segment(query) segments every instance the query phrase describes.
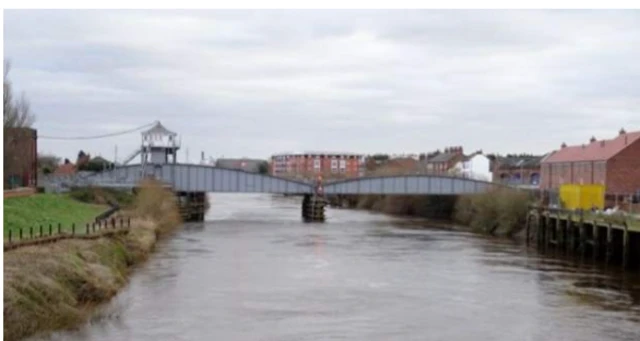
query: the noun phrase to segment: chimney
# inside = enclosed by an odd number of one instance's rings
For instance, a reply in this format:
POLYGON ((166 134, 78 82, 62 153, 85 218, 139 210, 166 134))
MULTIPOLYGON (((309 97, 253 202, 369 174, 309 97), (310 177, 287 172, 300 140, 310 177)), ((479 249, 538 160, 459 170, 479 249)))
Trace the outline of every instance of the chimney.
POLYGON ((567 147, 567 146, 565 142, 564 141, 561 145, 561 149, 563 149, 567 147))
POLYGON ((596 139, 593 135, 590 140, 591 144, 592 143, 596 142, 596 139))
POLYGON ((627 132, 623 129, 625 128, 621 128, 619 132, 619 135, 625 135, 626 133, 627 132))

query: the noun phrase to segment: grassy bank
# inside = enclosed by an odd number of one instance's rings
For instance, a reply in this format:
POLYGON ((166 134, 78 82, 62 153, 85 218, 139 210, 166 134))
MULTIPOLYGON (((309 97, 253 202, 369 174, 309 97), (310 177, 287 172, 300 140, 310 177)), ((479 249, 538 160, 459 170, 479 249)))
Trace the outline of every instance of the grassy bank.
POLYGON ((132 217, 132 228, 127 235, 91 240, 66 240, 46 245, 21 248, 4 253, 4 340, 18 340, 28 336, 60 329, 72 328, 86 321, 90 315, 93 307, 113 297, 121 287, 125 285, 132 266, 144 260, 152 250, 158 237, 180 224, 180 218, 173 194, 152 183, 147 183, 137 196, 129 213, 132 217))
POLYGON ((497 189, 481 194, 458 196, 388 196, 376 195, 354 196, 343 196, 335 199, 337 206, 345 202, 348 207, 375 211, 393 215, 419 217, 441 220, 449 220, 478 232, 499 235, 514 236, 524 228, 524 223, 528 210, 528 205, 532 203, 531 198, 527 193, 510 189, 497 189))
POLYGON ((98 215, 108 209, 107 205, 84 203, 73 199, 70 195, 62 194, 37 194, 27 197, 22 197, 8 198, 4 200, 4 235, 7 236, 9 230, 12 229, 16 235, 19 228, 27 229, 31 226, 35 228, 40 225, 47 226, 51 224, 55 226, 60 223, 63 229, 69 229, 73 223, 79 226, 91 221, 98 215))

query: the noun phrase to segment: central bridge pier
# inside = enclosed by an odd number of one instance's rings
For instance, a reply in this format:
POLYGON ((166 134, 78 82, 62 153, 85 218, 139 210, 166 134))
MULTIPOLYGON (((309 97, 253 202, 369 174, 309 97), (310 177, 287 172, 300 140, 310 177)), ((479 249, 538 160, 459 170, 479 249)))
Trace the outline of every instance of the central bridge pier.
POLYGON ((209 207, 209 204, 206 192, 195 192, 175 191, 174 193, 178 199, 179 208, 182 219, 186 222, 200 222, 204 221, 205 214, 209 207))

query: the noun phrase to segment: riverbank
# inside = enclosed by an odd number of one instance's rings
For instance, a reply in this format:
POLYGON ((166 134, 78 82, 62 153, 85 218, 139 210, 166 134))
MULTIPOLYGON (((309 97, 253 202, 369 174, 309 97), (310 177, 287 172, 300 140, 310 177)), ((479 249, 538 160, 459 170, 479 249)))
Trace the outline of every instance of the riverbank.
POLYGON ((90 240, 80 240, 72 239, 39 246, 30 246, 10 251, 4 253, 4 340, 19 340, 32 335, 63 329, 73 328, 86 321, 95 306, 107 301, 117 293, 126 283, 133 267, 145 260, 154 247, 158 238, 180 225, 180 218, 174 195, 153 183, 145 183, 136 197, 131 209, 123 213, 131 217, 131 228, 128 233, 90 240))
POLYGON ((524 238, 523 234, 529 205, 535 201, 527 192, 502 189, 497 189, 482 194, 458 196, 435 195, 431 196, 405 196, 401 195, 387 196, 382 195, 344 196, 337 196, 330 199, 330 204, 346 208, 369 210, 399 216, 427 218, 444 226, 444 222, 449 222, 451 228, 459 230, 466 230, 493 235, 517 238, 524 238))

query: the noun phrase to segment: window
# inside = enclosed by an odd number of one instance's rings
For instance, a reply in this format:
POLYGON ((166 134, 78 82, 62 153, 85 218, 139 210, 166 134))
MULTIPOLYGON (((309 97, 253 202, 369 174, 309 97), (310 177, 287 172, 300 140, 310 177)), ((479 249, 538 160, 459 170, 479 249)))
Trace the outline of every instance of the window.
POLYGON ((346 160, 340 160, 339 163, 339 168, 341 169, 345 169, 346 167, 346 160))
POLYGON ((338 160, 332 159, 331 162, 331 168, 333 169, 337 168, 338 162, 338 160))
POLYGON ((319 169, 320 167, 320 159, 316 159, 318 158, 314 159, 314 168, 319 169))

